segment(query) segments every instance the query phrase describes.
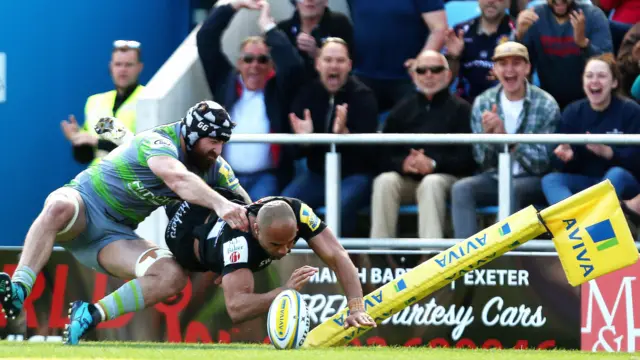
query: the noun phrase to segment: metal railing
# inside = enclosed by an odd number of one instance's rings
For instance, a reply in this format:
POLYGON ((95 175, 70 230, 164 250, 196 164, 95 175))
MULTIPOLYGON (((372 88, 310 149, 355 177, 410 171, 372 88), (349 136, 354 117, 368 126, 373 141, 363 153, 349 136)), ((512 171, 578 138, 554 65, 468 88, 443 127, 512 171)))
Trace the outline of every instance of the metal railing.
MULTIPOLYGON (((497 219, 504 219, 513 213, 513 198, 512 157, 508 150, 508 144, 544 144, 551 145, 564 143, 577 144, 640 145, 640 135, 632 134, 390 134, 373 133, 363 134, 234 134, 230 142, 243 143, 303 144, 330 145, 330 151, 326 152, 325 173, 325 196, 326 222, 340 238, 340 155, 336 150, 336 145, 371 145, 434 144, 438 145, 453 144, 489 144, 504 145, 503 152, 499 153, 498 166, 498 181, 499 185, 498 200, 499 210, 497 219)), ((384 248, 387 253, 400 250, 404 253, 411 251, 425 252, 446 249, 462 239, 341 239, 341 243, 348 249, 363 253, 379 252, 384 248), (410 247, 418 250, 406 250, 410 247)), ((555 250, 552 242, 548 240, 532 240, 522 246, 519 250, 544 251, 548 252, 555 250)), ((295 247, 300 251, 307 251, 302 243, 295 247)))
MULTIPOLYGON (((391 239, 351 238, 341 238, 340 243, 352 254, 377 254, 390 255, 394 254, 413 255, 436 254, 451 247, 460 242, 461 239, 427 239, 413 238, 391 239)), ((517 250, 510 251, 504 254, 508 256, 557 256, 554 246, 550 240, 531 240, 519 246, 517 250)), ((305 254, 314 252, 305 241, 298 241, 291 253, 305 254)), ((0 246, 0 250, 9 251, 21 251, 24 246, 0 246)), ((52 251, 66 251, 61 246, 55 246, 52 251)), ((640 243, 636 242, 636 247, 640 252, 640 243)))
MULTIPOLYGON (((473 144, 478 143, 504 145, 503 151, 500 155, 498 164, 499 186, 499 219, 503 219, 512 213, 512 189, 511 156, 507 149, 507 144, 558 144, 562 143, 579 144, 640 145, 640 135, 631 134, 422 134, 373 134, 310 134, 306 135, 288 134, 234 134, 230 142, 241 143, 305 144, 330 145, 330 150, 326 154, 325 177, 326 181, 325 194, 326 222, 336 234, 343 246, 352 253, 371 254, 425 254, 436 253, 454 245, 464 239, 400 239, 340 238, 340 155, 336 150, 336 145, 361 145, 365 144, 386 145, 417 144, 473 144)), ((552 240, 532 240, 519 247, 517 251, 506 253, 513 255, 556 255, 552 240)), ((293 250, 294 253, 306 253, 312 251, 305 242, 299 242, 293 250)), ((20 250, 22 246, 3 246, 0 250, 20 250)), ((63 249, 59 247, 55 247, 56 252, 63 249)), ((640 251, 640 244, 636 242, 636 246, 640 251)))

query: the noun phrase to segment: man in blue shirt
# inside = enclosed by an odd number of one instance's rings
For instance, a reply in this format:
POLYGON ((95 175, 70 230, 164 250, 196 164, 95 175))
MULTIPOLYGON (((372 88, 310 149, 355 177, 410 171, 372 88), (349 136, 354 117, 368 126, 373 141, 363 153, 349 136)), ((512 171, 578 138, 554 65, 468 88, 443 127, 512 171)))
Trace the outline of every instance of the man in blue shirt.
POLYGON ((503 0, 479 0, 478 3, 481 10, 480 16, 463 23, 456 25, 454 29, 448 31, 445 40, 446 54, 454 76, 458 80, 457 87, 457 94, 472 104, 476 96, 493 86, 497 85, 498 81, 492 75, 493 64, 491 60, 495 47, 503 43, 515 39, 515 21, 506 13, 507 1, 503 0))
POLYGON ((391 108, 401 99, 415 89, 413 83, 408 74, 407 68, 417 54, 426 49, 441 51, 445 32, 448 27, 443 0, 348 0, 354 28, 355 51, 354 60, 354 74, 368 87, 373 90, 377 98, 379 111, 383 112, 391 108))
POLYGON ((523 10, 518 16, 516 38, 527 47, 530 54, 532 66, 538 73, 541 88, 551 94, 556 99, 562 111, 571 102, 581 99, 585 96, 582 87, 582 74, 588 58, 607 52, 613 52, 612 39, 607 18, 601 9, 593 5, 580 3, 573 0, 548 0, 547 4, 538 5, 534 8, 523 10))

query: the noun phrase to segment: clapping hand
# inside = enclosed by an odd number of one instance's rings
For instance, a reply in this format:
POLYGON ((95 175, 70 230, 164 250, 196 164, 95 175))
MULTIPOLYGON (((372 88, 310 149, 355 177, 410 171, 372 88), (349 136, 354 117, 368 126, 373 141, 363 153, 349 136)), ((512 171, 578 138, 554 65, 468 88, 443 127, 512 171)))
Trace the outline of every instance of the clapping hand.
POLYGON ((562 144, 560 145, 559 145, 555 148, 554 153, 559 159, 565 163, 569 162, 573 159, 574 153, 570 145, 566 144, 562 144))
POLYGON ((500 118, 497 111, 497 105, 493 104, 490 112, 486 110, 482 113, 482 125, 485 133, 504 134, 506 133, 503 122, 500 118))
POLYGON ((290 123, 295 134, 309 134, 313 133, 314 127, 313 129, 313 124, 310 111, 309 109, 304 109, 304 119, 299 119, 295 113, 290 113, 289 115, 290 123))
POLYGON ((335 134, 348 134, 349 131, 346 125, 347 120, 347 116, 348 104, 336 105, 336 115, 334 121, 333 127, 332 129, 335 134))

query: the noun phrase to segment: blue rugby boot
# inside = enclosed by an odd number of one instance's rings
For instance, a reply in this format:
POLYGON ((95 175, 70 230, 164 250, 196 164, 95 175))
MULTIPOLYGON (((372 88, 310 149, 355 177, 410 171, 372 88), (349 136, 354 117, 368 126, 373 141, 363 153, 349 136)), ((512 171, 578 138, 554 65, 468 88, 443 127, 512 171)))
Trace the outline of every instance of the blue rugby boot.
POLYGON ((15 319, 21 312, 27 292, 25 286, 18 282, 12 282, 9 274, 2 272, 0 275, 0 303, 2 306, 2 311, 6 318, 15 319))
POLYGON ((95 305, 80 301, 76 301, 71 304, 69 312, 70 323, 66 327, 63 336, 63 344, 74 345, 79 343, 80 338, 86 334, 90 330, 96 327, 101 320, 101 316, 95 305))

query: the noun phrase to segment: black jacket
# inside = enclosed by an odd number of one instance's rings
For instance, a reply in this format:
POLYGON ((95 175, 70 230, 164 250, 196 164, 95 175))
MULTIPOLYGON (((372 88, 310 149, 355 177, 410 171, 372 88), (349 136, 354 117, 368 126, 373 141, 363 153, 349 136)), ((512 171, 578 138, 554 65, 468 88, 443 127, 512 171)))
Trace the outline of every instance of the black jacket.
MULTIPOLYGON (((437 93, 430 102, 422 93, 417 92, 406 97, 392 109, 386 120, 383 133, 434 133, 438 134, 457 133, 471 133, 470 123, 471 105, 466 101, 450 93, 448 88, 437 93)), ((423 176, 412 174, 405 174, 402 170, 403 161, 409 154, 411 148, 424 150, 424 154, 435 160, 437 165, 434 173, 445 173, 457 176, 464 176, 473 174, 476 166, 470 145, 408 144, 404 146, 391 146, 382 153, 382 171, 394 171, 420 180, 423 176)))
MULTIPOLYGON (((328 37, 337 37, 341 38, 347 42, 351 58, 353 59, 354 53, 353 27, 348 17, 340 12, 333 12, 327 7, 318 25, 312 30, 311 35, 315 38, 318 48, 322 47, 322 42, 328 37)), ((285 32, 293 46, 297 48, 297 37, 301 31, 301 20, 298 11, 295 11, 291 18, 278 23, 278 28, 285 32)), ((315 60, 308 56, 308 54, 298 49, 299 54, 303 59, 305 63, 305 75, 307 79, 312 79, 317 77, 317 72, 315 68, 315 60)))
MULTIPOLYGON (((314 129, 314 133, 332 133, 336 106, 344 103, 348 104, 347 119, 346 125, 350 133, 375 133, 377 128, 377 103, 373 92, 353 76, 349 76, 347 82, 337 93, 331 96, 319 79, 314 80, 300 90, 293 103, 292 110, 300 119, 304 119, 304 109, 310 109, 314 129), (329 102, 333 98, 333 105, 329 102)), ((342 145, 335 149, 341 153, 341 174, 345 176, 357 173, 371 173, 375 170, 372 164, 377 160, 374 155, 372 146, 360 145, 342 145)), ((325 153, 330 150, 328 146, 320 145, 304 145, 299 147, 301 157, 306 155, 308 168, 313 172, 322 174, 325 170, 325 153)))
MULTIPOLYGON (((215 100, 219 102, 230 112, 240 96, 241 89, 238 71, 229 61, 222 51, 221 41, 223 34, 236 12, 230 5, 215 6, 210 15, 204 22, 197 35, 197 43, 198 51, 209 86, 215 100)), ((303 80, 304 64, 296 49, 281 30, 275 27, 265 34, 265 41, 270 50, 270 54, 277 70, 272 78, 267 81, 264 92, 266 110, 271 126, 271 133, 290 133, 291 129, 288 120, 288 110, 294 93, 303 80)), ((288 182, 292 174, 293 168, 292 164, 293 158, 292 147, 272 145, 272 154, 282 177, 281 185, 288 182)))

